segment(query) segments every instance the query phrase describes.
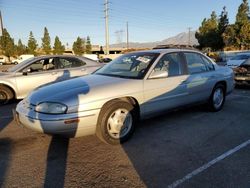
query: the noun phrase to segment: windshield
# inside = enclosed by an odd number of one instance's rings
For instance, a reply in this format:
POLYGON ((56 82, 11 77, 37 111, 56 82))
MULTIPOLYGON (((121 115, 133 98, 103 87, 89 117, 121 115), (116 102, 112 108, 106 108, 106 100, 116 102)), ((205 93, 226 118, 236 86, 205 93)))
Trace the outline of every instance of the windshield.
POLYGON ((240 54, 242 55, 237 55, 230 60, 246 60, 250 58, 250 54, 240 54))
POLYGON ((158 53, 154 53, 138 52, 139 53, 128 54, 121 56, 114 60, 109 64, 98 70, 95 74, 104 75, 109 76, 126 78, 139 79, 143 78, 150 67, 151 65, 159 55, 158 53))
POLYGON ((27 59, 16 65, 8 69, 7 72, 15 72, 19 70, 21 68, 27 63, 36 58, 34 57, 32 58, 27 59))

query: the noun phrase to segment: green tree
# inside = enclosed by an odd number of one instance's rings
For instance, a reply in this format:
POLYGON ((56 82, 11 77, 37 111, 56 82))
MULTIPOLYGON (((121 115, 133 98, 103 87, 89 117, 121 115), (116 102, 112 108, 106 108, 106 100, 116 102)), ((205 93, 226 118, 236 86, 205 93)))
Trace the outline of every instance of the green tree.
POLYGON ((53 53, 55 54, 59 54, 60 55, 61 53, 62 55, 65 49, 64 44, 63 46, 58 36, 56 36, 55 39, 54 44, 54 48, 53 53))
POLYGON ((50 45, 51 41, 48 30, 45 26, 44 31, 44 37, 42 39, 42 48, 46 54, 50 54, 51 50, 51 43, 50 45))
POLYGON ((241 28, 241 29, 239 33, 239 37, 241 41, 240 40, 241 44, 241 47, 244 49, 250 49, 250 22, 248 22, 244 24, 241 28))
POLYGON ((86 52, 87 54, 91 54, 92 52, 92 48, 91 41, 89 36, 87 36, 86 43, 86 52))
POLYGON ((34 54, 35 56, 36 52, 35 51, 38 45, 36 40, 33 35, 32 31, 30 31, 28 42, 28 51, 30 54, 34 54))
POLYGON ((218 25, 218 41, 219 39, 218 43, 218 47, 219 49, 223 49, 225 46, 224 37, 223 39, 223 34, 228 26, 229 24, 228 12, 227 11, 225 6, 224 6, 220 16, 219 18, 218 25))
MULTIPOLYGON (((240 27, 249 22, 249 9, 248 0, 243 0, 242 4, 239 6, 237 15, 236 16, 236 20, 235 24, 238 26, 236 27, 240 27)), ((237 28, 239 29, 241 28, 237 28)))
POLYGON ((199 43, 201 48, 205 48, 209 47, 216 50, 220 48, 219 41, 220 37, 218 34, 218 21, 216 13, 213 11, 210 18, 208 19, 205 18, 202 23, 195 35, 199 43))
POLYGON ((226 47, 235 48, 236 40, 236 38, 235 25, 233 24, 228 26, 227 27, 222 35, 225 46, 226 47))
POLYGON ((249 21, 249 16, 248 18, 249 13, 249 9, 248 0, 243 0, 243 1, 239 7, 238 10, 236 17, 235 28, 236 37, 236 41, 235 46, 239 48, 240 49, 244 49, 246 45, 245 40, 246 39, 241 37, 245 34, 242 33, 243 31, 249 33, 250 31, 250 30, 247 30, 249 21))
POLYGON ((11 37, 6 28, 4 28, 3 31, 2 36, 0 38, 0 46, 2 51, 4 55, 8 57, 10 61, 10 57, 14 55, 15 55, 15 50, 14 39, 12 38, 11 37))
POLYGON ((16 47, 18 57, 19 56, 26 53, 27 49, 25 45, 22 43, 21 38, 20 40, 19 38, 18 43, 16 47))
POLYGON ((80 55, 81 56, 84 52, 84 40, 79 37, 77 37, 77 39, 73 44, 73 50, 76 55, 80 55))

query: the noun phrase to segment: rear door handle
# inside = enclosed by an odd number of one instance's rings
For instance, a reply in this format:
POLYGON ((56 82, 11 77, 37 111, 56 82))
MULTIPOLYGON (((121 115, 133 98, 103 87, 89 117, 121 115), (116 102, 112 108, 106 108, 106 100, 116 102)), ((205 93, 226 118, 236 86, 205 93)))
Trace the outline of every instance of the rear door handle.
POLYGON ((52 72, 52 75, 56 75, 58 73, 56 72, 52 72))

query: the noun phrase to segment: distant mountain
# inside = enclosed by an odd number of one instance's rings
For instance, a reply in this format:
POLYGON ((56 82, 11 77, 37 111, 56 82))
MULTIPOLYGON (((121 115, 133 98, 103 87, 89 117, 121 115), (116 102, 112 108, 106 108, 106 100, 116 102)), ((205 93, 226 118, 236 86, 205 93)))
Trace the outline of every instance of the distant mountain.
MULTIPOLYGON (((158 45, 171 45, 169 44, 176 45, 187 45, 189 40, 189 33, 187 33, 183 32, 173 37, 171 37, 161 41, 152 42, 144 43, 135 43, 133 42, 129 43, 129 47, 132 48, 152 48, 157 46, 158 45)), ((198 45, 198 42, 196 38, 195 37, 195 31, 192 31, 190 34, 190 41, 191 45, 198 45)), ((126 48, 126 43, 122 43, 118 44, 113 44, 109 46, 112 48, 126 48)))

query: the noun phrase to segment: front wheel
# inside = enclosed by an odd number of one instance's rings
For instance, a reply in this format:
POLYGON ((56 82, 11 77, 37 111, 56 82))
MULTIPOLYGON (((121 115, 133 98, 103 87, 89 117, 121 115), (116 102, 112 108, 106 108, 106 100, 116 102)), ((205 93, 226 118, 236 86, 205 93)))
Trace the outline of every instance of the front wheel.
POLYGON ((8 87, 4 86, 0 86, 0 105, 6 104, 11 100, 12 100, 14 96, 12 92, 8 87))
POLYGON ((134 107, 130 103, 120 100, 114 100, 109 103, 103 107, 100 114, 96 133, 99 138, 103 141, 109 144, 113 145, 122 143, 128 140, 133 133, 134 131, 135 125, 136 113, 134 113, 134 107))
POLYGON ((212 93, 210 97, 209 104, 210 110, 214 112, 220 111, 223 108, 225 101, 226 94, 225 87, 223 84, 217 84, 214 88, 212 93))

